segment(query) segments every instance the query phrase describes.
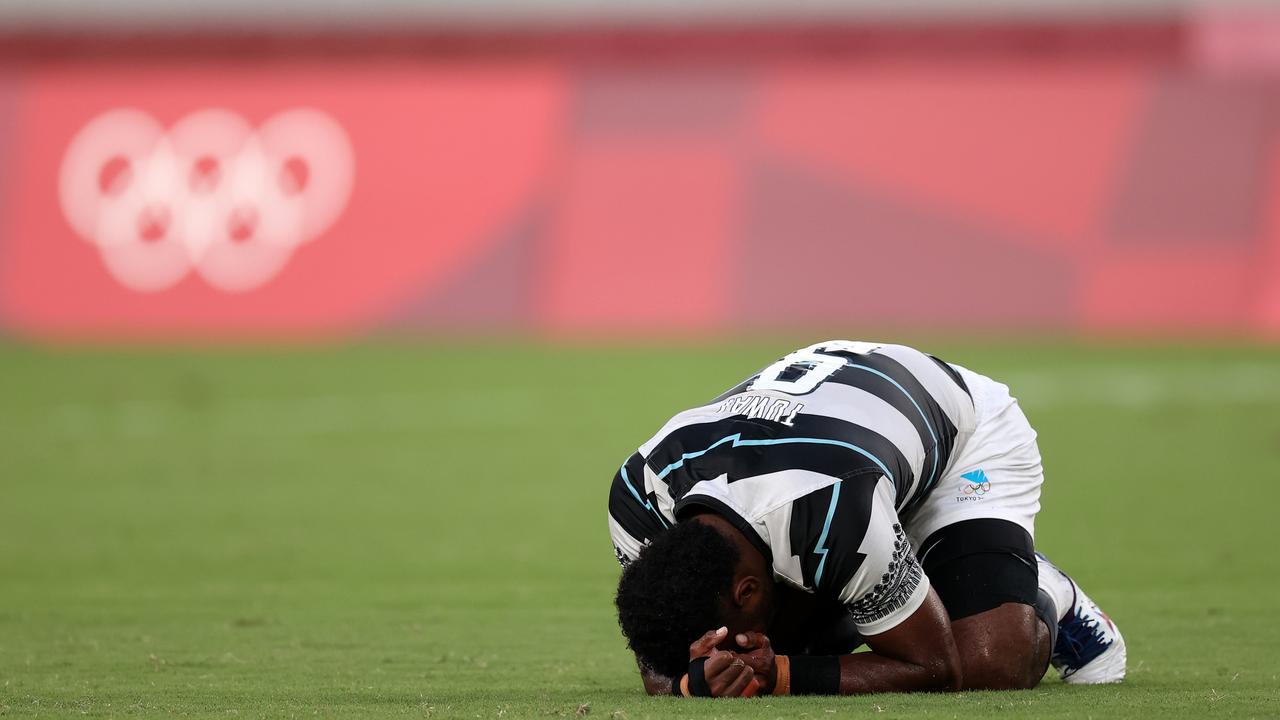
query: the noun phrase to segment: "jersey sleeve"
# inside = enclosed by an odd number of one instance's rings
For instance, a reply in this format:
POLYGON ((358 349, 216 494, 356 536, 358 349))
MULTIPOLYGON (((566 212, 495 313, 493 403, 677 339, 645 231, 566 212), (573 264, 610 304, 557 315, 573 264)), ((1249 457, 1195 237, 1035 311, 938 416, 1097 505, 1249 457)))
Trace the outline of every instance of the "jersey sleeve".
POLYGON ((637 558, 641 549, 657 534, 670 525, 667 519, 659 512, 654 494, 646 491, 644 480, 644 459, 637 453, 631 456, 615 475, 610 490, 608 504, 608 524, 617 560, 623 566, 637 558))
POLYGON ((815 491, 795 501, 791 506, 790 546, 799 563, 803 584, 819 593, 835 597, 844 604, 861 635, 875 635, 890 630, 911 615, 924 602, 929 586, 895 510, 893 485, 887 477, 872 478, 865 476, 850 478, 815 491))

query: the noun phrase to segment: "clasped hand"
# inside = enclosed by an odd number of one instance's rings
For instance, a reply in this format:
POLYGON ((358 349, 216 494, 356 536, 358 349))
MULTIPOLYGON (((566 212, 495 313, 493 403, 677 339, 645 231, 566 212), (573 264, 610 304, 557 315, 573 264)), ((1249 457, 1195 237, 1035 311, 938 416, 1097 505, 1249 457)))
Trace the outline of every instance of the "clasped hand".
MULTIPOLYGON (((701 670, 712 697, 748 697, 772 692, 777 679, 775 656, 767 636, 761 633, 748 631, 734 636, 735 650, 720 650, 728 635, 726 626, 708 632, 691 644, 689 657, 691 662, 706 658, 701 670)), ((691 666, 691 673, 697 669, 691 666)))

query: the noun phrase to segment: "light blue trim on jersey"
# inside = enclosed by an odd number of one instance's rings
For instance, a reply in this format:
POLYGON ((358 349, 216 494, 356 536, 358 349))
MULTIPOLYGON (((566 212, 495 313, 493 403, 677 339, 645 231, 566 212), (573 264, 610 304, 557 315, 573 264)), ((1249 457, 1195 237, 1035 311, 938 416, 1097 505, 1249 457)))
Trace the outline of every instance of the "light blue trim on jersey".
POLYGON ((833 494, 821 534, 815 547, 814 553, 822 556, 815 573, 814 588, 817 589, 823 573, 829 549, 825 547, 840 493, 841 482, 837 482, 832 486, 833 494))
MULTIPOLYGON (((740 432, 720 439, 703 450, 690 453, 683 453, 680 459, 670 464, 657 474, 658 479, 663 479, 671 472, 679 468, 688 460, 697 458, 726 443, 732 442, 733 447, 781 445, 786 444, 811 444, 836 446, 852 450, 872 461, 890 481, 894 482, 893 476, 884 463, 864 449, 853 444, 831 439, 802 437, 752 440, 742 440, 740 432)), ((833 486, 833 495, 824 524, 823 530, 816 545, 814 553, 822 556, 815 574, 814 584, 816 589, 824 570, 828 549, 825 547, 839 496, 841 481, 837 481, 833 486)))
POLYGON ((924 492, 931 488, 936 481, 938 457, 940 450, 937 437, 925 413, 907 390, 896 381, 884 373, 869 367, 850 362, 847 366, 864 370, 886 379, 904 394, 917 410, 926 426, 934 443, 932 468, 929 482, 917 492, 924 492))
POLYGON ((690 453, 684 453, 679 460, 670 464, 657 474, 658 479, 663 479, 671 472, 679 468, 688 460, 697 458, 728 442, 732 442, 733 447, 764 446, 791 444, 809 444, 837 446, 852 450, 872 461, 890 480, 894 481, 893 475, 885 465, 876 457, 864 449, 855 445, 841 441, 821 438, 807 438, 803 437, 751 440, 742 440, 740 432, 720 439, 703 450, 690 453))
POLYGON ((642 497, 641 495, 632 484, 626 471, 625 464, 620 469, 621 476, 628 489, 635 498, 642 506, 656 515, 665 528, 671 527, 670 526, 660 512, 655 509, 650 501, 642 497))

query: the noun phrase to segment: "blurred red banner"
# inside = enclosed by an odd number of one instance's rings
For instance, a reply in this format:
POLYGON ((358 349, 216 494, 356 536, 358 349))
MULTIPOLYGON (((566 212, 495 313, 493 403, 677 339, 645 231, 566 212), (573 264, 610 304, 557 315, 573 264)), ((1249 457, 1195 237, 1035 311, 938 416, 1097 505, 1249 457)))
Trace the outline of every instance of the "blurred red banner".
POLYGON ((45 338, 197 338, 345 336, 378 329, 517 330, 557 334, 801 329, 1042 330, 1277 333, 1280 325, 1280 85, 1185 64, 1179 43, 1158 42, 1124 53, 1086 42, 1055 48, 1027 47, 1011 29, 997 51, 967 46, 952 56, 913 49, 818 53, 787 45, 656 57, 628 52, 473 51, 453 55, 415 50, 325 53, 322 47, 266 57, 175 50, 10 56, 0 76, 0 325, 9 332, 45 338))

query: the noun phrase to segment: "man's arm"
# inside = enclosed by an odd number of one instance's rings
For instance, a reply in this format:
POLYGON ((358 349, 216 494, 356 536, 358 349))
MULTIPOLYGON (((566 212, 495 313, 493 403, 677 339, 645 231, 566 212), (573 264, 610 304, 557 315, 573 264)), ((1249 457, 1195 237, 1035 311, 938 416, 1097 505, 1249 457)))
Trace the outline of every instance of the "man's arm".
POLYGON ((960 659, 946 610, 931 587, 927 597, 918 609, 904 621, 886 632, 866 637, 866 642, 871 651, 840 656, 840 673, 839 692, 845 695, 880 692, 954 691, 960 690, 962 681, 960 659))
MULTIPOLYGON (((826 658, 838 662, 839 673, 838 688, 830 688, 842 695, 888 692, 956 691, 962 686, 960 658, 945 609, 931 588, 923 603, 904 621, 887 631, 865 638, 871 651, 826 658)), ((772 693, 778 681, 776 659, 767 636, 754 632, 737 635, 736 641, 743 650, 741 656, 761 679, 761 694, 772 693)), ((792 663, 791 687, 810 685, 794 676, 798 663, 792 663)))

